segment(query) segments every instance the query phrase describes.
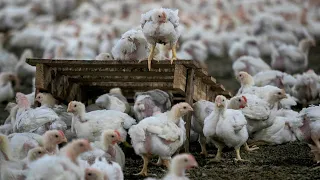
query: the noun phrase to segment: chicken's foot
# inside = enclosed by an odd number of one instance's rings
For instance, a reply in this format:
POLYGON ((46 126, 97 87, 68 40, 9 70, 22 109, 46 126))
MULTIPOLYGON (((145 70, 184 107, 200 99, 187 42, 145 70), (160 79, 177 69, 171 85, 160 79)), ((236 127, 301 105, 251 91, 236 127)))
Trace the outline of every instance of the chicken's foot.
POLYGON ((237 163, 239 161, 246 162, 249 160, 245 160, 241 158, 240 153, 240 147, 236 147, 238 148, 235 148, 236 154, 236 158, 234 159, 237 163))
POLYGON ((143 167, 140 173, 134 175, 147 176, 148 176, 147 169, 148 171, 147 167, 148 168, 149 159, 148 155, 143 155, 142 158, 144 162, 143 165, 143 167))
POLYGON ((150 72, 151 68, 151 61, 152 61, 154 56, 154 52, 156 45, 152 45, 148 59, 148 68, 150 72))
POLYGON ((258 147, 255 145, 254 145, 250 147, 249 146, 247 142, 244 144, 244 146, 246 151, 251 152, 258 149, 260 148, 258 147))
POLYGON ((200 135, 200 142, 201 150, 202 150, 200 154, 204 155, 206 158, 208 155, 206 148, 206 137, 205 139, 204 135, 200 135))
POLYGON ((221 162, 222 158, 222 148, 218 148, 217 153, 214 159, 210 160, 209 163, 214 162, 221 162))

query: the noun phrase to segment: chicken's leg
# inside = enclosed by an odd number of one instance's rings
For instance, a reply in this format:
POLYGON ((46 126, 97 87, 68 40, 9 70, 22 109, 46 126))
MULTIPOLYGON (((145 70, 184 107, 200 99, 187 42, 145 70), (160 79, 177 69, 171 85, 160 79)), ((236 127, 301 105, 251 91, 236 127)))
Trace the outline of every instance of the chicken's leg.
POLYGON ((314 135, 311 135, 311 138, 314 143, 315 143, 316 147, 320 150, 320 143, 319 138, 314 135))
POLYGON ((258 147, 255 145, 254 145, 251 147, 250 148, 247 142, 243 145, 245 146, 245 150, 249 152, 259 149, 259 147, 258 147))
POLYGON ((152 61, 154 56, 154 52, 156 45, 152 45, 148 59, 148 68, 150 72, 151 68, 151 61, 152 61))
POLYGON ((217 153, 214 159, 213 159, 208 162, 220 162, 222 159, 222 150, 223 148, 222 147, 218 147, 217 153))
POLYGON ((206 158, 208 155, 206 148, 206 139, 203 134, 200 134, 200 140, 201 152, 202 156, 203 154, 206 158))
POLYGON ((172 53, 171 64, 173 64, 173 61, 176 60, 177 60, 176 48, 176 44, 175 43, 172 47, 172 53))
POLYGON ((235 149, 236 153, 236 156, 235 161, 248 161, 243 159, 242 159, 240 155, 240 147, 236 147, 235 149))
POLYGON ((170 164, 170 160, 168 159, 163 159, 163 165, 166 166, 167 169, 169 169, 170 164))
POLYGON ((148 176, 147 169, 149 161, 149 157, 147 155, 143 155, 142 157, 144 162, 143 165, 143 167, 140 173, 134 175, 148 176))

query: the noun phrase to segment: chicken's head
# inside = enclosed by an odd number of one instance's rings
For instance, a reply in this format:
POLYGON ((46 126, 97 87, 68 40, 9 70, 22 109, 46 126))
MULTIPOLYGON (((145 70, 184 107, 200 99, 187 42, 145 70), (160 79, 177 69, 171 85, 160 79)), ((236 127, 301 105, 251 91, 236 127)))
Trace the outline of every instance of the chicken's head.
POLYGON ((85 180, 108 180, 108 177, 101 171, 97 169, 93 168, 86 168, 85 171, 85 180))
POLYGON ((222 95, 218 95, 215 100, 215 105, 219 108, 225 108, 227 105, 227 98, 226 97, 222 95))
POLYGON ((240 71, 237 76, 236 78, 241 84, 242 85, 253 85, 254 83, 253 77, 249 74, 247 72, 241 71, 240 71))
POLYGON ((186 169, 190 169, 194 167, 198 167, 198 164, 194 157, 190 154, 180 154, 173 157, 172 162, 170 169, 171 173, 173 173, 178 176, 183 176, 184 173, 183 173, 186 169))
POLYGON ((103 132, 101 138, 102 138, 101 141, 105 144, 103 145, 109 146, 107 145, 113 144, 113 145, 117 143, 122 141, 122 139, 120 135, 119 131, 115 130, 107 130, 103 132))
POLYGON ((182 103, 179 103, 173 106, 172 109, 173 110, 175 111, 176 109, 177 111, 180 116, 181 117, 185 115, 189 112, 192 112, 193 110, 193 109, 189 104, 185 102, 180 102, 182 103))
POLYGON ((232 103, 236 109, 241 108, 239 109, 244 108, 247 106, 247 98, 244 96, 236 96, 232 98, 231 98, 229 103, 232 103))
POLYGON ((283 99, 286 98, 287 98, 287 96, 285 90, 281 89, 277 90, 275 90, 270 93, 270 97, 274 102, 278 102, 283 99))
POLYGON ((47 142, 51 143, 52 144, 56 144, 54 145, 60 144, 64 142, 68 142, 67 139, 64 134, 63 131, 59 130, 50 130, 48 131, 43 135, 47 142))
POLYGON ((55 99, 51 94, 47 93, 38 93, 36 97, 36 101, 40 103, 42 105, 46 104, 47 105, 53 106, 54 105, 56 100, 55 99))
POLYGON ((47 152, 45 148, 41 147, 37 147, 35 148, 34 148, 30 150, 29 151, 27 156, 29 161, 32 162, 30 161, 34 161, 42 157, 46 154, 47 154, 47 152))
POLYGON ((83 103, 76 101, 71 101, 68 105, 67 113, 68 112, 72 112, 70 113, 77 114, 84 113, 85 111, 85 105, 83 103))
POLYGON ((14 82, 15 84, 15 89, 17 89, 20 85, 20 81, 17 75, 9 72, 2 72, 0 75, 0 83, 3 82, 1 83, 6 83, 10 81, 14 82))
POLYGON ((152 17, 151 17, 153 22, 162 23, 168 22, 167 21, 167 16, 164 10, 163 9, 159 9, 155 11, 152 15, 152 17))
POLYGON ((78 140, 74 140, 68 145, 66 146, 71 147, 67 150, 68 152, 67 153, 75 155, 78 155, 85 152, 93 150, 92 149, 92 148, 89 141, 85 139, 76 139, 78 140))

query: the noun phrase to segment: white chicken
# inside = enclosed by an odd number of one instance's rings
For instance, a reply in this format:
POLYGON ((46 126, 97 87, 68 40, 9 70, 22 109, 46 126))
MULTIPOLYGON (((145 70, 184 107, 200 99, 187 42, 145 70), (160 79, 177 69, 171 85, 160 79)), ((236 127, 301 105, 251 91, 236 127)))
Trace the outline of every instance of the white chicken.
POLYGON ((235 61, 240 57, 245 55, 255 57, 257 58, 260 57, 260 51, 258 45, 258 39, 257 39, 254 37, 244 37, 238 42, 233 43, 228 53, 230 57, 233 61, 235 61))
POLYGON ((106 94, 104 94, 100 96, 96 99, 95 104, 102 109, 110 110, 114 110, 119 111, 125 113, 129 113, 131 109, 129 104, 127 100, 122 94, 120 88, 120 92, 110 92, 106 94))
POLYGON ((281 89, 275 86, 268 85, 261 87, 254 86, 254 82, 253 77, 249 74, 245 72, 241 71, 239 73, 236 78, 240 81, 241 85, 241 87, 238 91, 237 95, 248 93, 246 94, 253 94, 266 101, 268 101, 270 96, 269 95, 275 91, 279 91, 280 94, 284 94, 284 98, 283 96, 280 102, 279 105, 277 103, 277 108, 283 107, 285 108, 289 108, 292 106, 296 105, 295 98, 292 97, 288 95, 286 95, 284 90, 281 91, 281 89))
POLYGON ((75 101, 71 101, 68 106, 68 112, 72 112, 73 114, 71 129, 72 133, 75 130, 78 138, 86 138, 90 141, 95 141, 99 140, 102 132, 107 129, 118 130, 123 140, 126 140, 127 133, 124 129, 128 129, 134 124, 136 124, 136 121, 128 115, 119 111, 111 110, 101 110, 93 111, 86 113, 85 110, 85 106, 83 103, 75 101))
POLYGON ((237 75, 239 72, 244 71, 253 76, 260 72, 271 70, 270 66, 266 63, 260 58, 257 58, 249 56, 242 56, 239 58, 233 63, 232 67, 235 75, 237 75))
POLYGON ((85 180, 108 180, 107 176, 101 171, 97 169, 93 168, 86 168, 85 171, 85 180))
POLYGON ((143 60, 147 58, 148 54, 147 55, 148 48, 148 44, 141 29, 137 28, 138 29, 132 29, 128 31, 121 36, 121 38, 115 45, 112 49, 112 56, 113 56, 115 60, 143 60))
POLYGON ((118 147, 117 143, 122 141, 121 137, 118 131, 111 130, 107 130, 103 132, 101 136, 101 140, 90 144, 93 148, 93 150, 82 154, 80 156, 82 160, 86 160, 91 166, 98 157, 104 157, 111 161, 117 162, 122 168, 124 168, 125 162, 125 156, 123 152, 119 146, 118 147))
POLYGON ((101 53, 95 57, 95 60, 114 60, 114 57, 109 53, 101 53))
POLYGON ((75 180, 84 179, 85 173, 84 169, 80 167, 77 163, 77 157, 82 153, 91 150, 91 146, 87 140, 79 139, 70 143, 65 147, 61 150, 61 155, 51 156, 47 155, 40 159, 30 164, 30 169, 27 176, 26 180, 42 180, 40 179, 54 180, 58 179, 65 180, 75 180))
POLYGON ((319 102, 320 92, 320 80, 319 76, 317 76, 313 70, 309 70, 301 75, 297 75, 296 79, 297 81, 295 85, 293 86, 292 91, 293 96, 297 98, 300 103, 305 107, 309 104, 314 104, 319 102))
POLYGON ((26 63, 26 58, 31 58, 33 57, 33 53, 30 49, 26 49, 21 56, 20 59, 15 68, 15 72, 16 72, 20 80, 26 82, 24 81, 31 83, 32 78, 35 76, 36 68, 35 66, 32 66, 26 63))
POLYGON ((40 146, 45 148, 48 154, 56 154, 58 151, 58 147, 57 145, 64 142, 68 142, 63 132, 61 131, 54 130, 50 130, 45 133, 45 134, 41 136, 37 134, 29 133, 14 133, 9 135, 8 138, 10 141, 9 145, 10 145, 12 157, 16 159, 22 159, 26 157, 30 149, 40 146))
POLYGON ((104 175, 108 177, 108 180, 123 180, 124 178, 121 166, 118 163, 106 160, 103 156, 102 158, 97 158, 94 163, 91 167, 99 170, 104 173, 104 175))
POLYGON ((255 85, 260 87, 264 86, 269 85, 275 86, 282 89, 285 89, 286 92, 291 93, 291 88, 295 85, 297 81, 296 78, 286 73, 280 71, 274 70, 265 70, 267 71, 260 72, 254 75, 254 83, 255 85))
POLYGON ((215 157, 214 161, 221 161, 222 150, 225 146, 234 148, 236 152, 236 156, 235 161, 241 161, 243 160, 240 155, 240 147, 245 144, 248 138, 248 133, 246 125, 248 124, 243 114, 238 110, 227 109, 227 100, 224 96, 220 95, 215 98, 215 107, 213 112, 204 120, 204 124, 203 133, 209 142, 213 142, 218 149, 217 153, 215 157))
POLYGON ((182 146, 186 138, 185 131, 184 122, 181 118, 189 112, 194 110, 192 108, 188 103, 180 103, 175 105, 174 105, 170 111, 146 118, 141 121, 136 125, 132 126, 129 131, 133 146, 136 154, 141 156, 144 162, 143 167, 139 175, 148 176, 147 170, 149 161, 152 155, 156 155, 160 157, 158 163, 159 165, 163 164, 168 167, 170 158, 176 151, 180 146, 182 146))
MULTIPOLYGON (((169 171, 165 177, 164 176, 163 180, 189 180, 189 178, 184 174, 186 174, 185 171, 195 167, 198 167, 198 164, 194 157, 190 154, 181 154, 177 155, 172 158, 171 165, 169 171)), ((148 178, 144 180, 157 180, 153 178, 152 178, 148 178)))
POLYGON ((42 147, 38 147, 31 149, 28 153, 27 157, 21 160, 17 160, 11 157, 7 147, 9 147, 9 143, 7 137, 3 135, 0 134, 0 146, 1 152, 5 159, 1 159, 0 172, 0 178, 3 179, 10 180, 23 179, 26 177, 30 163, 40 158, 46 154, 46 150, 42 147))
POLYGON ((315 46, 315 44, 314 40, 306 39, 299 41, 299 45, 298 47, 291 45, 281 45, 278 49, 274 49, 272 53, 272 58, 271 67, 274 69, 283 71, 290 74, 302 72, 303 71, 307 68, 308 64, 308 58, 309 50, 311 46, 315 46))
MULTIPOLYGON (((202 152, 200 153, 206 156, 208 155, 206 148, 206 139, 203 133, 204 120, 213 112, 216 104, 209 101, 201 100, 193 104, 193 108, 194 110, 192 119, 191 124, 191 129, 195 131, 197 133, 199 133, 199 138, 202 152)), ((235 109, 237 110, 246 107, 247 103, 247 100, 245 96, 236 96, 232 98, 231 98, 228 103, 228 109, 235 109)))
POLYGON ((51 94, 47 93, 38 93, 35 100, 41 104, 41 106, 50 108, 59 116, 60 120, 64 122, 66 125, 66 126, 70 127, 71 126, 72 118, 72 114, 67 112, 67 107, 64 105, 57 105, 57 101, 51 94))
POLYGON ((2 102, 10 100, 14 97, 14 90, 11 81, 15 81, 16 85, 15 83, 16 89, 19 85, 19 80, 17 76, 15 74, 7 72, 3 72, 1 73, 0 74, 0 102, 2 102))
POLYGON ((151 62, 154 56, 154 51, 157 43, 164 44, 169 44, 172 50, 172 56, 171 63, 177 59, 176 50, 176 44, 181 33, 179 27, 179 23, 178 10, 174 11, 170 9, 161 8, 159 9, 154 9, 146 13, 141 15, 141 24, 142 30, 145 36, 148 43, 151 44, 151 50, 148 59, 148 65, 149 71, 151 68, 151 62))
POLYGON ((21 93, 17 93, 16 95, 16 99, 17 103, 19 109, 17 110, 16 119, 14 123, 13 122, 14 128, 14 132, 34 132, 38 134, 43 134, 48 127, 45 126, 55 121, 60 120, 58 115, 51 109, 47 107, 44 107, 44 106, 33 109, 30 107, 30 103, 25 95, 21 93))

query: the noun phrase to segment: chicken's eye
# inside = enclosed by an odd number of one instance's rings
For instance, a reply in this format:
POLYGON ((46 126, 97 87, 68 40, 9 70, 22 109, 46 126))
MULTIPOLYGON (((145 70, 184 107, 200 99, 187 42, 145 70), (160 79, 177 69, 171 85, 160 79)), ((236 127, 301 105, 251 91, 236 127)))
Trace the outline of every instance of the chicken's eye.
POLYGON ((74 107, 77 107, 77 105, 74 105, 74 107))
POLYGON ((56 135, 54 136, 57 138, 60 136, 56 135))
POLYGON ((183 109, 186 109, 188 107, 184 106, 183 109))
POLYGON ((239 99, 239 102, 241 102, 241 99, 239 99))
POLYGON ((281 95, 281 92, 278 92, 278 95, 281 95))
POLYGON ((41 154, 43 152, 39 151, 38 154, 41 154))
POLYGON ((114 135, 111 135, 112 138, 114 138, 114 135))
POLYGON ((81 143, 78 145, 81 147, 83 147, 83 144, 81 143))
POLYGON ((188 159, 186 158, 183 160, 186 162, 188 162, 188 159))
POLYGON ((158 15, 159 18, 162 16, 158 15))
POLYGON ((241 73, 239 76, 242 77, 241 73))
POLYGON ((93 174, 89 173, 88 172, 88 176, 91 176, 93 174))

